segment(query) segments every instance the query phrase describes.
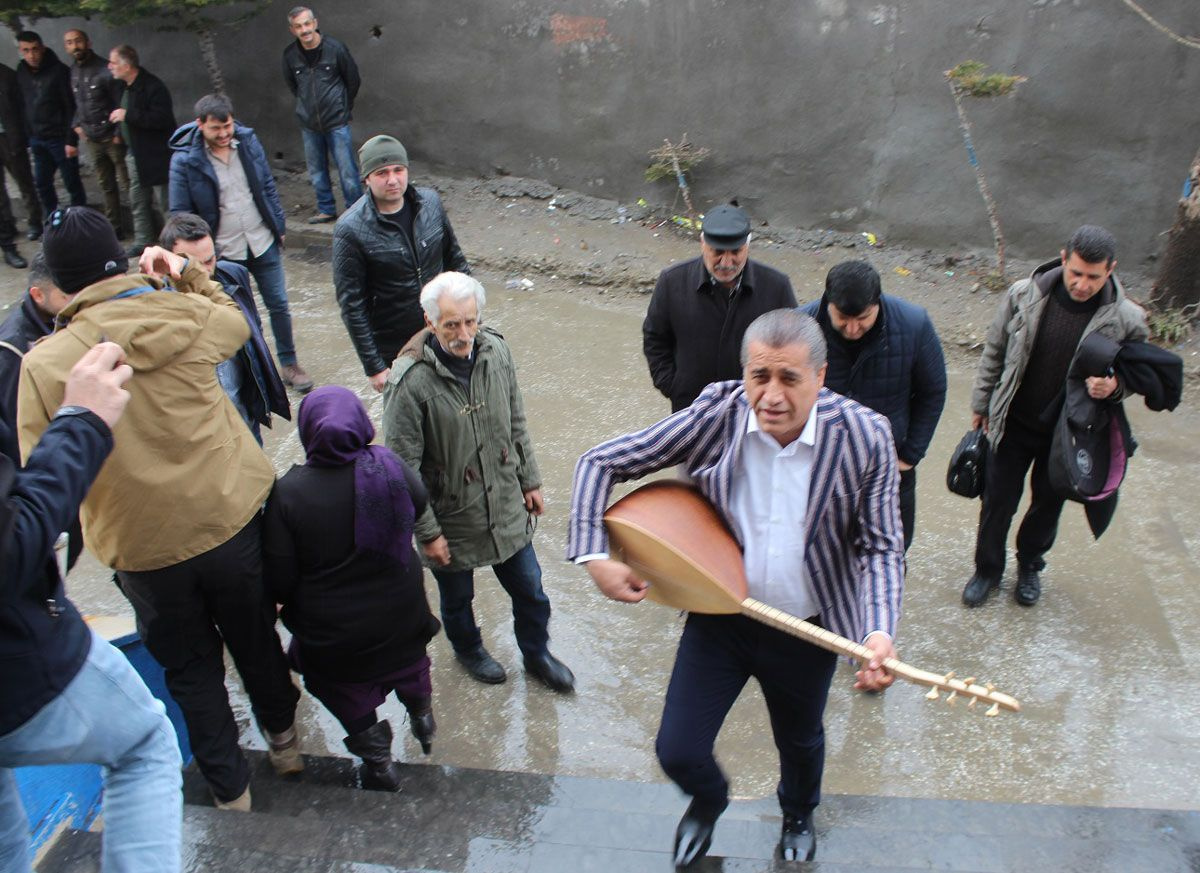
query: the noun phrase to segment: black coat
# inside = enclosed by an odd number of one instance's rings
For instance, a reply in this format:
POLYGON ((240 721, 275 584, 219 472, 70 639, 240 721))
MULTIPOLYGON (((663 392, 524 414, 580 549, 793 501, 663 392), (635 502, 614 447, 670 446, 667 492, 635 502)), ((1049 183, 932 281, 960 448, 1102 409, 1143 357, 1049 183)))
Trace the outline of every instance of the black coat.
POLYGON ((343 213, 335 226, 333 248, 333 274, 337 299, 350 337, 368 377, 387 369, 406 342, 424 327, 424 316, 418 300, 423 285, 445 271, 471 272, 436 191, 408 186, 405 209, 413 209, 413 235, 416 242, 415 252, 400 224, 392 216, 380 215, 369 192, 343 213))
POLYGON ((921 307, 898 298, 883 294, 879 319, 855 349, 841 338, 830 322, 826 298, 806 304, 802 311, 817 319, 827 340, 828 362, 825 386, 888 417, 899 459, 914 466, 924 457, 943 410, 947 386, 946 371, 941 344, 927 312, 921 307))
POLYGON ((654 386, 671 401, 673 412, 688 407, 709 383, 742 378, 740 352, 744 331, 755 318, 774 309, 796 307, 795 296, 789 279, 781 272, 749 259, 742 274, 740 287, 732 301, 726 302, 727 290, 712 283, 701 257, 669 267, 661 272, 651 298, 643 325, 643 348, 654 386))
POLYGON ((27 291, 0 326, 0 451, 14 459, 20 458, 16 426, 17 398, 21 362, 24 355, 38 339, 52 332, 53 324, 44 317, 27 291))
POLYGON ((112 433, 100 418, 90 413, 56 419, 45 431, 23 470, 18 472, 13 458, 0 454, 0 736, 18 728, 61 693, 80 671, 90 649, 91 633, 66 596, 52 551, 59 533, 70 526, 87 491, 112 448, 112 433))
POLYGON ((283 56, 283 72, 285 81, 295 98, 295 113, 302 127, 319 132, 328 132, 351 122, 353 104, 361 83, 357 67, 348 49, 339 41, 322 35, 317 63, 310 67, 305 59, 299 42, 295 40, 286 47, 283 56))
POLYGON ((50 140, 63 140, 70 145, 77 145, 78 137, 73 128, 75 112, 75 103, 71 85, 69 68, 61 62, 53 51, 46 48, 40 65, 35 71, 23 60, 18 64, 16 73, 22 96, 26 130, 28 136, 50 140))
POLYGON ((168 140, 176 128, 172 98, 165 84, 158 77, 141 67, 132 85, 119 84, 118 105, 124 104, 127 111, 124 124, 129 136, 128 147, 133 153, 140 183, 146 186, 167 185, 171 153, 168 140))
MULTIPOLYGON (((424 589, 421 564, 411 544, 403 564, 357 550, 354 543, 355 473, 353 464, 334 467, 295 466, 276 483, 265 514, 263 539, 265 577, 272 596, 282 605, 281 619, 298 642, 304 670, 338 681, 355 682, 367 681, 397 671, 424 656, 426 645, 440 627, 430 610, 424 589)), ((402 462, 410 496, 419 515, 426 505, 426 492, 418 476, 402 462)), ((412 531, 396 531, 411 543, 412 531)))
POLYGON ((70 80, 77 111, 72 125, 82 128, 88 139, 94 142, 106 142, 112 139, 116 132, 116 124, 109 121, 109 114, 118 106, 119 94, 118 83, 111 74, 104 59, 89 50, 89 55, 81 62, 76 60, 70 69, 70 80))
POLYGON ((27 146, 27 137, 24 116, 23 99, 15 71, 4 64, 0 64, 0 123, 4 128, 4 132, 10 152, 23 151, 27 146))

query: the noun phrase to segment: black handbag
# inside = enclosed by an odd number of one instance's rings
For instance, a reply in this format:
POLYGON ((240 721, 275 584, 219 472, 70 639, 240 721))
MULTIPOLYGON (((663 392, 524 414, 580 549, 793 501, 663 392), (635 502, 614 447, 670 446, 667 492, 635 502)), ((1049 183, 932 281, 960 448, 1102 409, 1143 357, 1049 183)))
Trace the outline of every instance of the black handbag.
POLYGON ((988 440, 981 427, 980 428, 968 431, 960 441, 952 455, 947 472, 947 487, 951 492, 969 498, 980 497, 984 490, 986 459, 988 451, 988 440))

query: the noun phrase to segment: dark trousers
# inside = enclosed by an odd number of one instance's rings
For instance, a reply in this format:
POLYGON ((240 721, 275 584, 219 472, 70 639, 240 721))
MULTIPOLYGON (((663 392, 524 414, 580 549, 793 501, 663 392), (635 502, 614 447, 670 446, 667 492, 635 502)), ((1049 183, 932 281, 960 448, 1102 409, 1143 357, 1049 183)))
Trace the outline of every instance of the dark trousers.
POLYGON ((34 187, 28 152, 25 148, 13 148, 10 144, 10 134, 0 132, 0 245, 12 245, 15 237, 16 229, 5 178, 5 171, 11 174, 21 193, 27 215, 28 227, 41 230, 43 219, 42 209, 34 187))
POLYGON ((324 705, 351 736, 367 729, 377 721, 376 709, 386 701, 388 694, 394 694, 399 702, 411 711, 428 704, 432 696, 431 661, 426 655, 381 677, 366 681, 347 681, 330 678, 313 670, 311 662, 302 655, 298 641, 293 637, 286 654, 292 668, 303 675, 306 690, 324 705))
POLYGON ((804 817, 819 804, 825 745, 822 719, 837 657, 802 640, 740 615, 706 615, 690 613, 679 644, 656 745, 658 759, 666 774, 686 793, 708 809, 722 809, 728 800, 728 783, 713 754, 715 741, 725 718, 750 677, 756 678, 763 691, 780 760, 780 780, 777 793, 783 812, 804 817))
MULTIPOLYGON (((506 560, 491 566, 499 582, 511 598, 515 635, 522 655, 533 658, 547 653, 549 635, 550 604, 541 584, 541 570, 531 542, 506 560)), ((442 624, 446 634, 456 652, 470 652, 482 646, 482 638, 474 616, 472 605, 474 590, 472 570, 454 571, 432 570, 440 591, 442 624)))
POLYGON ((1010 419, 1006 424, 1000 446, 989 453, 975 555, 976 572, 989 579, 1000 579, 1004 572, 1008 531, 1023 494, 1025 477, 1031 466, 1031 504, 1018 529, 1016 544, 1018 567, 1039 570, 1045 566, 1044 556, 1053 545, 1064 501, 1051 487, 1048 471, 1052 435, 1035 432, 1010 419))
POLYGON ((898 491, 899 507, 904 539, 904 548, 906 553, 913 541, 915 526, 916 484, 916 467, 899 472, 899 487, 898 491))
POLYGON ((89 140, 81 142, 81 147, 85 148, 104 198, 104 213, 120 237, 122 230, 120 191, 129 189, 130 185, 125 159, 126 155, 126 146, 112 138, 101 142, 89 140))
POLYGON ((167 687, 183 712, 198 766, 219 801, 229 801, 241 795, 249 783, 249 768, 238 744, 238 728, 226 693, 223 645, 228 648, 260 725, 270 732, 282 732, 293 724, 299 692, 291 681, 289 669, 275 627, 275 607, 264 594, 262 581, 261 520, 258 516, 228 541, 202 554, 166 568, 141 572, 118 571, 118 582, 135 610, 138 629, 148 649, 164 668, 167 687))
POLYGON ((78 158, 65 156, 66 140, 30 138, 30 149, 33 160, 34 184, 43 207, 47 214, 58 207, 58 199, 54 183, 54 176, 56 171, 61 173, 63 183, 69 194, 72 206, 81 206, 87 203, 86 196, 80 176, 78 158))

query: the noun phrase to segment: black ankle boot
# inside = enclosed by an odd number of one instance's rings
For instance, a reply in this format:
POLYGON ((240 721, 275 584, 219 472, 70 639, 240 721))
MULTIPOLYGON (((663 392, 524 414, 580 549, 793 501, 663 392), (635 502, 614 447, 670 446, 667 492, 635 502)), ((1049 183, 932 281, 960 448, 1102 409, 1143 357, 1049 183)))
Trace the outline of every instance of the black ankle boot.
POLYGON ((711 844, 716 821, 727 806, 727 802, 714 807, 693 800, 678 824, 674 844, 674 864, 677 869, 688 867, 706 855, 711 844))
POLYGON ((431 743, 436 733, 437 726, 432 710, 432 700, 428 696, 412 703, 404 702, 410 718, 410 727, 412 735, 418 740, 425 755, 429 755, 431 751, 431 743))
POLYGON ((344 739, 344 743, 348 751, 362 759, 360 774, 362 788, 369 790, 400 791, 400 770, 391 753, 391 746, 393 735, 390 724, 386 719, 376 723, 366 730, 344 739))

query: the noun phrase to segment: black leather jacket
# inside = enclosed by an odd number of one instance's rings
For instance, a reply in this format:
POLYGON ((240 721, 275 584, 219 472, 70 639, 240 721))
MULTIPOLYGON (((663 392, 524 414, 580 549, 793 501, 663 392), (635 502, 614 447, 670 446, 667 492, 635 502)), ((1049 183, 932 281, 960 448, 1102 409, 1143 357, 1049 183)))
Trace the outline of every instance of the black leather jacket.
POLYGON ((424 284, 444 271, 470 272, 438 195, 433 189, 408 187, 405 206, 414 210, 413 235, 417 245, 415 253, 400 225, 390 216, 379 213, 369 192, 343 213, 335 226, 333 249, 333 273, 337 299, 353 344, 368 377, 386 370, 405 343, 425 325, 419 301, 420 291, 424 284))
POLYGON ((94 52, 90 52, 83 62, 77 61, 70 68, 70 80, 76 107, 73 126, 82 128, 87 138, 95 142, 107 142, 114 137, 116 125, 108 120, 110 113, 119 105, 114 81, 105 61, 94 52))
POLYGON ((294 40, 285 49, 283 55, 283 72, 286 83, 295 97, 295 111, 300 124, 309 130, 327 132, 351 122, 353 104, 361 83, 357 67, 348 49, 336 39, 322 35, 317 63, 310 67, 298 42, 294 40))
POLYGON ((61 62, 53 51, 46 48, 41 64, 36 70, 23 60, 18 64, 16 73, 24 104, 26 130, 30 137, 48 140, 64 140, 68 145, 77 146, 78 138, 71 126, 75 115, 74 96, 71 89, 69 68, 61 62))

